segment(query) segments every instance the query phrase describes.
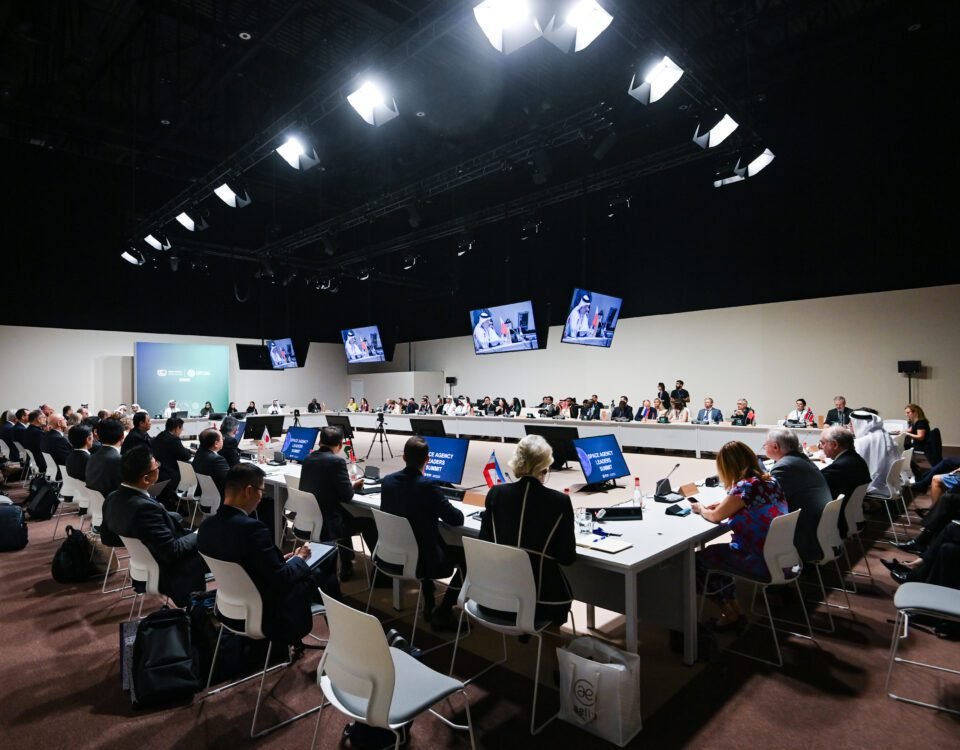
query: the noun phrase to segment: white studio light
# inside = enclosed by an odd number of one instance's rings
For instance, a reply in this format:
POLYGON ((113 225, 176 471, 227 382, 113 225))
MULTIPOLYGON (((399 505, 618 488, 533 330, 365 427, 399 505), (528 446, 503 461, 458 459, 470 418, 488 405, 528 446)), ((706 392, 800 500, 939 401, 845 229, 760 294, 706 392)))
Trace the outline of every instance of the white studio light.
POLYGON ((723 114, 719 119, 713 118, 703 120, 698 124, 693 137, 693 141, 702 148, 711 148, 720 144, 737 129, 738 123, 727 114, 723 114), (707 128, 709 121, 714 123, 707 128))
POLYGON ((189 213, 185 211, 176 216, 176 220, 186 229, 191 232, 198 231, 204 231, 210 226, 205 219, 204 215, 198 212, 189 213))
POLYGON ((276 148, 276 152, 293 168, 305 171, 310 169, 320 163, 315 148, 311 147, 308 150, 300 139, 295 136, 290 136, 282 145, 276 148))
POLYGON ((227 205, 231 207, 240 208, 249 205, 252 201, 245 189, 235 185, 233 186, 225 182, 214 190, 214 193, 227 205))
POLYGON ((751 159, 744 165, 744 156, 739 157, 734 173, 744 178, 749 178, 754 176, 761 171, 773 161, 775 156, 769 148, 764 148, 762 151, 751 159))
POLYGON ((130 247, 121 254, 121 258, 132 265, 139 266, 144 265, 146 258, 142 252, 133 247, 130 247))
POLYGON ((735 174, 724 177, 718 177, 713 182, 713 186, 716 188, 742 181, 746 178, 736 174, 735 174))
POLYGON ((645 76, 642 82, 636 84, 636 74, 633 78, 628 89, 628 94, 645 105, 653 103, 661 99, 680 79, 685 72, 668 56, 664 56, 645 76))
POLYGON ((478 24, 492 46, 503 54, 510 54, 540 37, 543 32, 528 0, 485 0, 474 7, 473 12, 478 24))
POLYGON ((591 44, 612 23, 613 17, 594 0, 575 0, 567 8, 565 12, 559 12, 554 15, 543 31, 544 38, 564 52, 579 52, 591 44))
POLYGON ((347 97, 349 103, 368 124, 376 126, 382 125, 397 117, 399 113, 395 99, 389 99, 380 87, 371 80, 366 80, 359 88, 347 97))
POLYGON ((169 250, 172 246, 167 237, 159 232, 151 233, 144 237, 144 241, 153 248, 158 251, 165 250, 169 250))

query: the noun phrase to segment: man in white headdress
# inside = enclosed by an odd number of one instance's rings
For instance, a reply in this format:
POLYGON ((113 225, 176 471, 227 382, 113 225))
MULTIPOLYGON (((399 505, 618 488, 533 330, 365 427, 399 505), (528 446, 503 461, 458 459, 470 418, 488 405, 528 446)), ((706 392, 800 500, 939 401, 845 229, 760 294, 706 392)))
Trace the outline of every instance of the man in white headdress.
POLYGON ((348 330, 345 345, 348 359, 352 360, 362 358, 364 355, 353 330, 348 330))
POLYGON ((593 334, 590 317, 591 299, 589 293, 584 292, 579 301, 570 312, 567 319, 565 329, 565 337, 570 338, 585 337, 593 334))
POLYGON ((891 497, 891 490, 887 483, 887 476, 892 465, 900 456, 892 439, 883 426, 883 421, 878 415, 866 410, 857 410, 852 412, 850 421, 855 435, 855 450, 867 464, 872 480, 868 489, 868 495, 886 498, 891 497))
POLYGON ((478 321, 474 329, 473 333, 475 344, 475 350, 479 351, 499 346, 501 342, 500 336, 496 332, 490 312, 485 309, 480 312, 478 321))

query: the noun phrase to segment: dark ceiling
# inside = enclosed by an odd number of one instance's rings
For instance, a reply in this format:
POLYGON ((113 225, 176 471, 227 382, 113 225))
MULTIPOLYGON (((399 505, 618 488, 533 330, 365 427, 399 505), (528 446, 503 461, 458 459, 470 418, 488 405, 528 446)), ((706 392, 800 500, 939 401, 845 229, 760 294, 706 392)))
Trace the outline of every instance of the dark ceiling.
POLYGON ((338 328, 377 322, 399 341, 465 335, 469 308, 533 298, 553 323, 561 323, 574 285, 625 297, 622 315, 631 316, 960 282, 957 254, 943 249, 949 238, 945 189, 955 176, 949 101, 957 69, 954 2, 879 0, 599 0, 615 21, 586 51, 567 55, 541 39, 506 57, 492 48, 473 19, 472 3, 419 0, 64 0, 40 3, 23 0, 0 5, 0 151, 4 168, 3 222, 13 274, 0 322, 26 325, 336 341, 338 328), (646 107, 626 95, 632 73, 665 51, 689 72, 663 100, 646 107), (401 115, 380 127, 368 126, 343 100, 344 94, 371 71, 389 84, 401 115), (755 179, 715 189, 714 174, 730 167, 742 147, 759 142, 778 158, 755 179), (712 105, 731 112, 742 127, 717 149, 703 151, 690 141, 698 119, 712 105), (312 136, 323 166, 306 172, 292 170, 271 150, 293 129, 312 136), (159 227, 174 245, 138 269, 120 259, 123 250, 159 227), (240 172, 254 202, 241 210, 228 208, 209 192, 225 175, 240 172), (188 234, 171 217, 194 204, 209 211, 210 230, 188 234), (631 197, 630 208, 607 217, 611 197, 631 197), (522 241, 521 227, 539 221, 539 234, 522 241), (474 239, 472 251, 457 258, 457 241, 474 239), (275 278, 253 279, 266 262, 275 278), (405 256, 418 259, 412 270, 403 271, 405 256))

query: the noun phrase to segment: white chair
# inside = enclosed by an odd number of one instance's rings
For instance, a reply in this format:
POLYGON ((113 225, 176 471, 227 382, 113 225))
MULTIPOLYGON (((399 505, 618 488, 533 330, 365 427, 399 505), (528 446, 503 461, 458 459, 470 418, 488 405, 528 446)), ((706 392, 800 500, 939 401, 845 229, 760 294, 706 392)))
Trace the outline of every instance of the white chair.
MULTIPOLYGON (((105 572, 101 590, 103 594, 122 592, 127 586, 127 578, 129 574, 129 568, 120 568, 120 560, 129 558, 129 554, 125 557, 121 558, 116 547, 111 546, 111 552, 105 572), (106 586, 111 572, 124 573, 124 577, 120 587, 108 590, 106 586), (117 563, 117 569, 113 572, 112 567, 114 559, 117 563)), ((103 507, 105 500, 101 492, 84 485, 84 494, 87 501, 90 520, 90 530, 99 536, 99 528, 103 522, 103 507)))
MULTIPOLYGON (((179 511, 180 505, 183 501, 190 502, 196 502, 195 495, 198 481, 192 465, 190 463, 177 460, 180 478, 177 488, 178 500, 177 510, 179 511)), ((194 516, 196 512, 196 507, 194 507, 194 516)))
POLYGON ((784 665, 777 635, 777 629, 767 594, 767 589, 771 586, 795 584, 809 635, 787 631, 796 636, 814 640, 813 634, 802 593, 799 586, 799 578, 803 563, 794 545, 794 536, 800 510, 773 518, 763 548, 765 562, 769 573, 769 579, 755 577, 745 573, 735 573, 728 570, 708 570, 700 603, 701 617, 710 577, 713 573, 753 583, 755 587, 751 604, 751 611, 755 602, 757 587, 762 591, 777 656, 776 662, 753 655, 731 649, 730 652, 757 661, 779 667, 784 665))
MULTIPOLYGON (((220 493, 213 480, 209 475, 201 474, 196 474, 201 494, 200 496, 194 498, 200 511, 206 516, 215 515, 220 507, 221 501, 220 493)), ((190 520, 192 526, 196 513, 195 507, 194 518, 190 520)))
POLYGON ((895 594, 894 603, 897 609, 897 615, 894 626, 885 689, 889 697, 899 701, 950 713, 960 715, 960 710, 901 696, 889 691, 894 663, 904 663, 954 675, 960 675, 960 671, 937 665, 902 658, 897 656, 900 641, 909 637, 909 618, 914 615, 926 615, 942 620, 960 622, 960 590, 920 582, 908 582, 900 586, 895 594))
POLYGON ((378 533, 378 541, 372 555, 374 569, 372 582, 369 587, 366 611, 369 612, 376 575, 381 572, 393 579, 415 583, 418 587, 418 593, 409 645, 413 646, 423 594, 422 584, 416 574, 419 555, 418 545, 409 522, 406 518, 386 513, 378 509, 371 509, 378 533))
POLYGON ((24 465, 24 484, 28 483, 33 477, 39 474, 36 460, 32 452, 17 441, 13 442, 21 457, 21 461, 24 465))
POLYGON ((904 462, 901 473, 901 481, 902 485, 907 485, 912 484, 915 480, 915 478, 911 464, 914 452, 914 448, 913 447, 903 450, 901 457, 904 462))
POLYGON ((56 521, 53 534, 53 539, 56 539, 60 517, 66 515, 76 515, 80 510, 80 530, 82 530, 85 514, 82 512, 85 507, 83 493, 85 489, 79 481, 68 475, 65 466, 58 466, 62 478, 62 482, 60 491, 62 498, 70 497, 73 507, 68 510, 61 508, 59 512, 55 515, 56 521))
POLYGON ((839 564, 839 558, 844 549, 843 541, 840 535, 838 521, 845 496, 841 495, 836 499, 830 502, 824 507, 817 529, 817 538, 822 557, 818 560, 810 560, 814 565, 823 599, 819 604, 825 605, 829 623, 829 633, 835 632, 835 627, 830 609, 835 608, 851 610, 850 602, 847 590, 843 585, 843 579, 839 564), (833 562, 842 589, 837 589, 843 592, 846 600, 846 606, 830 603, 820 568, 833 562))
POLYGON ((45 476, 50 483, 59 490, 60 482, 58 479, 58 467, 53 457, 49 453, 41 451, 41 456, 45 463, 45 476))
POLYGON ((7 461, 11 459, 11 453, 5 441, 0 440, 0 455, 3 459, 7 461))
POLYGON ((910 517, 902 491, 904 459, 900 458, 892 463, 888 471, 886 481, 891 494, 889 498, 877 498, 882 502, 887 514, 890 527, 888 533, 892 535, 894 542, 900 542, 900 537, 897 532, 897 526, 905 529, 911 525, 910 517), (898 501, 902 505, 905 523, 896 522, 890 508, 890 504, 898 501))
MULTIPOLYGON (((290 665, 289 661, 268 668, 272 650, 272 641, 268 646, 263 670, 211 691, 210 687, 215 668, 220 643, 224 628, 251 639, 262 640, 266 638, 262 629, 262 619, 263 605, 261 597, 250 577, 239 564, 201 555, 206 562, 217 582, 216 603, 216 613, 222 618, 244 623, 240 629, 221 621, 207 684, 207 696, 212 696, 260 675, 260 682, 255 709, 250 729, 250 738, 260 737, 307 715, 320 710, 320 705, 257 732, 256 723, 262 701, 265 677, 268 672, 290 665)), ((310 609, 313 616, 324 614, 326 610, 323 605, 316 604, 310 609)))
POLYGON ((130 537, 119 536, 129 554, 129 568, 127 573, 132 581, 143 583, 146 591, 136 593, 132 601, 128 621, 132 619, 133 609, 139 597, 140 603, 138 618, 142 617, 143 602, 146 595, 162 596, 166 600, 166 596, 159 591, 160 570, 159 565, 147 547, 138 539, 130 537))
POLYGON ((285 478, 286 486, 289 490, 291 488, 299 490, 300 486, 300 477, 295 475, 285 475, 284 480, 285 478))
POLYGON ((461 610, 450 668, 452 676, 465 614, 477 623, 502 635, 503 657, 486 667, 463 684, 469 684, 491 669, 507 661, 506 636, 530 635, 538 640, 530 726, 531 734, 536 735, 557 716, 556 712, 537 727, 536 715, 543 637, 543 633, 551 624, 549 620, 535 621, 537 595, 536 586, 528 553, 520 548, 496 544, 464 536, 463 541, 467 572, 458 601, 461 610), (516 614, 514 618, 501 618, 489 614, 480 608, 516 614))
MULTIPOLYGON (((867 573, 857 572, 853 567, 846 544, 844 546, 844 555, 849 572, 852 576, 869 577, 872 584, 874 580, 869 564, 869 559, 866 553, 861 534, 865 524, 865 517, 863 511, 863 503, 869 484, 864 484, 859 486, 852 492, 844 510, 847 527, 846 542, 855 537, 859 546, 861 555, 866 567, 867 573)), ((852 592, 857 593, 856 584, 854 580, 852 592)))
POLYGON ((362 613, 323 594, 331 637, 317 670, 318 683, 325 699, 321 704, 311 748, 316 745, 323 708, 327 703, 355 721, 390 730, 396 737, 394 748, 398 750, 407 732, 407 728, 417 716, 427 710, 450 727, 469 732, 471 748, 476 748, 468 697, 463 683, 429 668, 405 652, 388 646, 380 623, 374 616, 362 613), (458 692, 463 696, 467 721, 466 725, 455 724, 434 710, 432 706, 458 692))

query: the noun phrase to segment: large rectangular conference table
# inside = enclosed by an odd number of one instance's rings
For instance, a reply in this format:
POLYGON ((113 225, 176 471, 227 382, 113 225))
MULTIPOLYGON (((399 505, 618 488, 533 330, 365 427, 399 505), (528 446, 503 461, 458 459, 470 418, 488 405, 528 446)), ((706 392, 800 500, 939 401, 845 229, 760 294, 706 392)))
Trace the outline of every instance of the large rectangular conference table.
MULTIPOLYGON (((651 623, 682 632, 684 636, 683 662, 692 665, 697 657, 697 604, 694 557, 696 547, 725 533, 727 528, 706 521, 696 514, 681 517, 664 515, 667 505, 648 499, 642 521, 609 522, 602 524, 607 531, 622 534, 621 538, 633 546, 615 555, 579 547, 576 563, 564 568, 577 601, 623 614, 625 619, 625 648, 632 653, 638 650, 638 622, 651 623)), ((286 497, 286 476, 299 476, 300 465, 289 464, 282 466, 263 466, 267 473, 266 481, 273 489, 277 543, 284 527, 282 510, 286 497)), ((456 528, 441 524, 441 530, 448 543, 461 544, 463 535, 478 536, 480 521, 470 515, 479 509, 474 506, 453 502, 465 515, 465 526, 456 528)), ((370 515, 370 509, 379 507, 380 495, 357 495, 347 507, 356 515, 370 515)), ((723 489, 701 487, 700 501, 711 502, 722 499, 723 489)), ((606 504, 593 495, 575 505, 593 506, 606 504)))

